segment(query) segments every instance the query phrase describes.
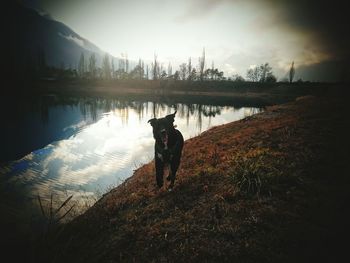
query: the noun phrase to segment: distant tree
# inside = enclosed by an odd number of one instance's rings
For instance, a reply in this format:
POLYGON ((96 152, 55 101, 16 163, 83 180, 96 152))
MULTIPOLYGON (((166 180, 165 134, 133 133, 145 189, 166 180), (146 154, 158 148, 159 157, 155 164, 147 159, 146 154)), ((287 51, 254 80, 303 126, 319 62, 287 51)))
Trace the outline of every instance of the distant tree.
POLYGON ((174 80, 179 80, 180 78, 180 72, 179 71, 175 71, 174 76, 173 74, 174 78, 173 76, 174 80))
MULTIPOLYGON (((121 53, 121 59, 119 59, 119 64, 118 62, 119 66, 118 64, 118 70, 119 74, 124 75, 125 71, 125 64, 124 55, 125 54, 121 53)), ((119 77, 122 78, 122 76, 119 77)))
POLYGON ((125 53, 125 72, 128 73, 129 71, 129 64, 128 55, 129 54, 125 53))
POLYGON ((167 72, 169 78, 170 77, 172 76, 172 66, 170 62, 169 61, 168 67, 168 71, 167 69, 168 73, 167 72))
POLYGON ((216 80, 220 80, 220 81, 225 79, 223 71, 219 71, 218 69, 215 70, 216 80))
POLYGON ((165 70, 161 70, 160 77, 160 79, 164 79, 163 80, 167 78, 168 75, 167 74, 165 70))
POLYGON ((78 73, 80 77, 84 77, 85 71, 85 62, 84 53, 81 53, 81 54, 78 65, 78 73))
POLYGON ((109 56, 110 55, 106 54, 105 55, 102 62, 102 67, 103 77, 106 79, 110 79, 111 77, 111 65, 110 63, 109 56))
POLYGON ((253 82, 257 82, 259 79, 259 72, 258 67, 253 67, 255 68, 251 68, 247 70, 247 74, 246 75, 247 79, 253 82))
POLYGON ((266 63, 261 65, 260 66, 258 70, 259 74, 259 78, 258 76, 260 82, 266 82, 266 78, 273 73, 271 72, 272 68, 272 67, 269 66, 269 63, 266 63))
POLYGON ((209 72, 211 80, 215 79, 214 78, 215 72, 214 65, 214 61, 212 61, 212 67, 210 72, 209 72))
POLYGON ((203 81, 204 80, 205 64, 205 49, 203 48, 202 56, 199 59, 199 77, 200 81, 203 81))
POLYGON ((149 80, 149 67, 147 63, 146 68, 146 79, 149 80))
POLYGON ((211 78, 210 77, 212 74, 212 69, 206 69, 203 74, 202 78, 203 80, 207 80, 211 78))
POLYGON ((180 77, 182 80, 186 80, 187 70, 187 65, 186 63, 182 63, 181 65, 180 63, 180 77))
POLYGON ((96 58, 94 53, 90 56, 89 61, 89 70, 91 78, 94 79, 96 78, 96 58))
MULTIPOLYGON (((254 82, 266 82, 267 78, 273 76, 272 69, 272 67, 268 64, 270 63, 267 63, 263 64, 259 65, 261 66, 256 66, 247 70, 247 79, 254 82)), ((268 79, 271 80, 271 78, 268 79)))
POLYGON ((152 79, 155 80, 157 80, 159 77, 159 70, 160 70, 159 66, 159 62, 157 60, 157 56, 158 55, 154 54, 154 62, 152 63, 151 64, 152 79))
POLYGON ((188 64, 188 73, 187 71, 188 80, 191 81, 192 79, 192 73, 191 75, 192 71, 192 66, 191 57, 189 57, 188 64))
POLYGON ((141 67, 140 74, 140 79, 143 79, 144 77, 145 72, 144 67, 144 61, 142 61, 141 59, 138 61, 142 63, 139 63, 140 67, 141 67))
POLYGON ((289 76, 289 82, 292 83, 293 81, 293 80, 295 74, 294 61, 293 61, 290 69, 289 76))
POLYGON ((112 73, 111 76, 113 80, 115 77, 115 73, 114 60, 112 56, 111 61, 111 71, 112 73))
POLYGON ((238 74, 234 74, 232 77, 232 80, 236 82, 244 82, 245 80, 242 76, 238 74))
POLYGON ((272 73, 270 74, 266 77, 265 82, 270 83, 274 83, 278 80, 277 79, 272 73))
POLYGON ((191 74, 189 75, 191 75, 189 79, 192 81, 195 81, 197 78, 197 72, 195 68, 192 68, 191 74))

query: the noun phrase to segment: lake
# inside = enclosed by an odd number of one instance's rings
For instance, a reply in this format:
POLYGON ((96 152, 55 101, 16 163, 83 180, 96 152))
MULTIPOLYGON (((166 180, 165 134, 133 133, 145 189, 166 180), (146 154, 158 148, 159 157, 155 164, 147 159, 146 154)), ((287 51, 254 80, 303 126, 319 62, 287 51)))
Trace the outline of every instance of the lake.
POLYGON ((210 99, 201 104, 200 100, 187 100, 179 98, 158 98, 134 97, 126 96, 115 98, 91 97, 62 97, 54 95, 47 95, 33 98, 10 98, 2 99, 1 113, 4 126, 1 130, 1 162, 0 169, 2 206, 10 206, 14 209, 28 203, 37 203, 37 196, 47 203, 52 197, 57 204, 73 194, 73 199, 80 204, 80 212, 97 200, 105 192, 121 183, 133 174, 133 170, 152 160, 154 155, 154 142, 151 126, 146 122, 153 117, 162 117, 177 110, 175 124, 187 140, 214 126, 238 120, 262 111, 261 105, 254 106, 250 105, 246 106, 226 98, 222 100, 210 99))

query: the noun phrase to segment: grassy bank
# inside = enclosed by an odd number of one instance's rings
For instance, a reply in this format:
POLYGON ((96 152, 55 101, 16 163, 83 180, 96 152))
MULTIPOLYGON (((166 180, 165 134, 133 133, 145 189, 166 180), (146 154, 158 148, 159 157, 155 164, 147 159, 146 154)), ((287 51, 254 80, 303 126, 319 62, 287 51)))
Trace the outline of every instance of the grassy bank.
POLYGON ((349 179, 346 172, 348 143, 347 136, 346 100, 339 97, 318 97, 306 96, 284 105, 268 107, 265 112, 236 122, 212 128, 199 136, 186 141, 174 190, 170 192, 155 189, 154 166, 152 162, 136 170, 134 175, 121 185, 108 193, 83 215, 77 218, 44 241, 34 253, 35 259, 53 260, 60 262, 247 262, 336 262, 345 254, 346 242, 349 233, 348 222, 349 179))

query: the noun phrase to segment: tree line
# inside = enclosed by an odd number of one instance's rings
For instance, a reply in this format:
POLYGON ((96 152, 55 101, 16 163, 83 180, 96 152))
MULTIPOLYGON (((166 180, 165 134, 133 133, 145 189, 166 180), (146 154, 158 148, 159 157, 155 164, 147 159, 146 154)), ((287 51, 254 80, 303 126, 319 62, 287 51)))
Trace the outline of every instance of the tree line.
MULTIPOLYGON (((224 77, 224 72, 214 66, 214 62, 211 63, 211 67, 206 68, 206 55, 204 47, 202 53, 198 60, 198 64, 194 64, 191 57, 189 57, 187 63, 181 63, 177 69, 174 69, 170 61, 167 66, 160 62, 156 54, 151 63, 147 64, 140 58, 137 63, 132 62, 134 68, 131 68, 129 59, 127 54, 121 54, 121 58, 115 59, 106 53, 103 57, 101 63, 97 63, 97 56, 93 52, 89 57, 87 54, 81 53, 80 57, 75 70, 70 65, 67 69, 63 63, 60 68, 54 67, 49 67, 46 63, 44 51, 38 52, 38 57, 34 66, 32 66, 31 75, 36 77, 51 76, 61 79, 119 80, 155 80, 210 81, 221 81, 225 80, 239 82, 249 81, 252 82, 261 82, 272 83, 277 81, 277 77, 273 74, 272 67, 267 63, 252 67, 247 70, 245 78, 239 74, 235 74, 229 77, 224 77)), ((293 82, 295 73, 294 62, 292 62, 289 72, 289 79, 283 79, 283 82, 293 82)))
MULTIPOLYGON (((86 60, 82 52, 78 65, 78 77, 92 79, 127 79, 150 80, 175 80, 198 81, 216 81, 227 80, 239 82, 247 81, 254 82, 263 82, 272 83, 278 81, 272 71, 272 67, 267 63, 262 64, 248 69, 245 78, 238 74, 235 74, 230 77, 225 77, 224 72, 214 67, 214 61, 210 68, 206 68, 206 62, 205 49, 203 49, 202 54, 198 59, 198 63, 195 67, 190 56, 187 63, 181 63, 177 70, 173 70, 173 65, 169 62, 167 66, 159 62, 157 55, 155 53, 153 61, 149 65, 144 63, 144 61, 140 59, 133 69, 129 69, 129 62, 127 54, 122 54, 122 58, 118 60, 118 68, 115 70, 114 59, 107 54, 105 54, 102 60, 101 67, 97 67, 95 54, 93 54, 86 60)), ((293 61, 289 73, 289 82, 292 82, 295 74, 294 62, 293 61)))

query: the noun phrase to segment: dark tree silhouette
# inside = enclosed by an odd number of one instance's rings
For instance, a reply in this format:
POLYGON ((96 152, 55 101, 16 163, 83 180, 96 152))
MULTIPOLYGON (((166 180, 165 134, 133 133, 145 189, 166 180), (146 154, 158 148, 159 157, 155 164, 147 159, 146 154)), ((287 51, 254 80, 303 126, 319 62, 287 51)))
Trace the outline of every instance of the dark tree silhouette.
POLYGON ((202 56, 199 59, 199 77, 200 81, 203 81, 204 79, 205 63, 205 48, 203 48, 202 56))
POLYGON ((277 78, 273 75, 272 71, 272 67, 268 64, 270 63, 266 63, 247 70, 247 79, 254 82, 267 82, 267 80, 270 82, 277 78))
POLYGON ((191 81, 192 79, 192 73, 191 75, 192 71, 192 68, 191 57, 189 57, 188 64, 188 74, 187 72, 188 76, 188 80, 191 81))
POLYGON ((185 63, 181 63, 179 69, 180 67, 180 76, 182 80, 186 80, 187 70, 187 64, 185 63))
POLYGON ((157 55, 155 53, 154 55, 154 61, 155 62, 151 63, 151 67, 152 79, 155 80, 159 79, 160 75, 160 67, 159 63, 157 59, 157 55))
POLYGON ((170 62, 169 61, 168 68, 167 72, 168 71, 168 73, 167 73, 169 78, 172 76, 172 66, 170 62))
POLYGON ((289 82, 292 83, 293 81, 293 80, 295 74, 294 61, 293 61, 290 69, 289 76, 289 82))

